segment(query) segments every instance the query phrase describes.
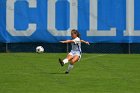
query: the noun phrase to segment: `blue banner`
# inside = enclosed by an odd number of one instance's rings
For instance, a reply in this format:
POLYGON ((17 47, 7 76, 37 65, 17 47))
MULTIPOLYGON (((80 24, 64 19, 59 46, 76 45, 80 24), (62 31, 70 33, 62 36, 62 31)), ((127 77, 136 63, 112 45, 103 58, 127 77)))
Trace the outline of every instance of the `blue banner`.
POLYGON ((81 35, 81 39, 86 40, 92 43, 98 42, 109 43, 140 43, 140 8, 139 3, 140 5, 140 0, 0 0, 0 42, 8 43, 29 42, 47 42, 56 43, 60 41, 60 40, 64 40, 71 39, 70 32, 73 29, 78 29, 81 35))

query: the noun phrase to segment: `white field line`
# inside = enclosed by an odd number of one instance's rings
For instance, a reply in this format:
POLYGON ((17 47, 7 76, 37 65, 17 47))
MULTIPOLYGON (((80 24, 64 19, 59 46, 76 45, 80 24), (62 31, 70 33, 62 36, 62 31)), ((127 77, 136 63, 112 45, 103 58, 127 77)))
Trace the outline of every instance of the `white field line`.
POLYGON ((99 54, 101 55, 87 57, 80 60, 83 61, 88 60, 94 58, 100 57, 108 55, 109 54, 99 54))

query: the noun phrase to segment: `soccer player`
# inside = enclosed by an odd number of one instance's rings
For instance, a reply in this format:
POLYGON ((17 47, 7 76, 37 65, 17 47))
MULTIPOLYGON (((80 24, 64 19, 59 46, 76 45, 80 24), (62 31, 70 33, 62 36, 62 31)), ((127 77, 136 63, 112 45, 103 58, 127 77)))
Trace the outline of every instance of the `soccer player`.
POLYGON ((59 57, 59 64, 60 62, 61 66, 65 66, 63 65, 67 63, 70 61, 70 64, 69 64, 67 69, 65 73, 68 74, 73 67, 74 64, 80 60, 82 51, 81 50, 81 42, 86 44, 90 45, 89 42, 82 40, 80 40, 80 33, 76 30, 74 28, 71 32, 71 34, 72 40, 60 41, 62 43, 71 43, 72 47, 72 50, 71 51, 64 60, 61 60, 59 57))

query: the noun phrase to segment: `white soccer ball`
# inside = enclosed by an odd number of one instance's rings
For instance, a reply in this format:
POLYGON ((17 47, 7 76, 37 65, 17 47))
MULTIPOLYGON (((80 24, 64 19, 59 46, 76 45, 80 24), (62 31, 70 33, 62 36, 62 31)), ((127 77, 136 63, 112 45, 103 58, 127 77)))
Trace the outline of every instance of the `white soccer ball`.
POLYGON ((37 46, 36 48, 36 52, 39 53, 43 53, 44 52, 44 48, 41 46, 37 46))

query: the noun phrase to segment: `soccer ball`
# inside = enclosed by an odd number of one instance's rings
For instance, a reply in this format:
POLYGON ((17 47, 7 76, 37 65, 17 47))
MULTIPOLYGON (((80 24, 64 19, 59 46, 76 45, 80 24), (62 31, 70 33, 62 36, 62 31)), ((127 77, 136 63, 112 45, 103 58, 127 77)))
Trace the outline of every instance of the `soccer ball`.
POLYGON ((37 46, 36 48, 36 52, 39 53, 43 53, 44 52, 44 48, 41 46, 37 46))

